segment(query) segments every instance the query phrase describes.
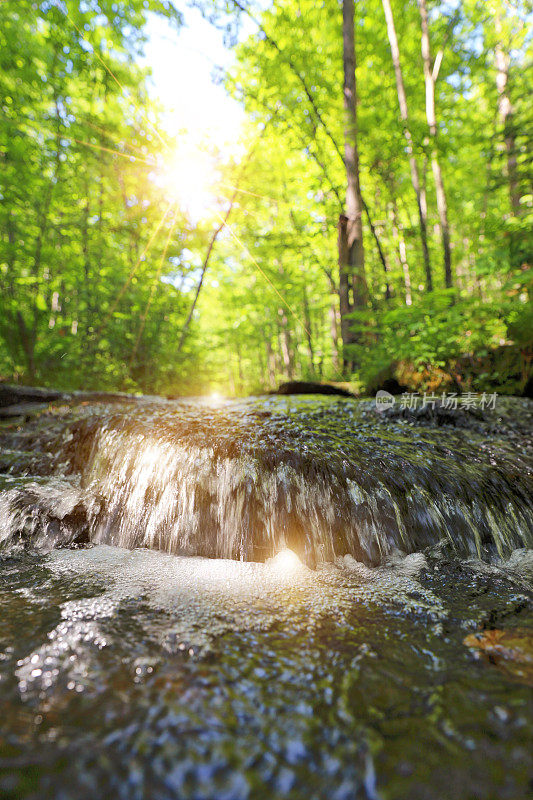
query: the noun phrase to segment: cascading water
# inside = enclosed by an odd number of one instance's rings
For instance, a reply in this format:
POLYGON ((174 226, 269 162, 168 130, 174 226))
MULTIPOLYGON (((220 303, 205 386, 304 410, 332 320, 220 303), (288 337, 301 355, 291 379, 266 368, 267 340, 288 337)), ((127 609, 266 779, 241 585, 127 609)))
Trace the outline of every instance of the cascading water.
POLYGON ((273 398, 231 402, 119 400, 115 402, 60 405, 28 422, 0 427, 0 685, 0 795, 11 800, 88 800, 109 794, 118 800, 237 800, 366 799, 455 800, 477 797, 518 799, 529 796, 533 619, 531 530, 531 411, 525 400, 501 401, 502 410, 479 418, 462 412, 439 419, 400 414, 378 415, 372 404, 334 398, 273 398))
POLYGON ((513 550, 532 543, 533 513, 529 495, 529 469, 521 435, 521 448, 513 447, 513 432, 503 441, 491 418, 468 429, 421 426, 381 417, 368 405, 337 398, 270 399, 223 403, 145 403, 111 412, 87 413, 68 427, 68 434, 55 445, 55 472, 70 473, 71 484, 42 487, 31 485, 4 493, 0 525, 5 541, 23 535, 41 545, 82 539, 130 548, 145 547, 174 553, 262 561, 288 545, 312 565, 347 553, 371 565, 382 562, 396 550, 410 552, 440 544, 458 552, 485 558, 509 556, 513 550))

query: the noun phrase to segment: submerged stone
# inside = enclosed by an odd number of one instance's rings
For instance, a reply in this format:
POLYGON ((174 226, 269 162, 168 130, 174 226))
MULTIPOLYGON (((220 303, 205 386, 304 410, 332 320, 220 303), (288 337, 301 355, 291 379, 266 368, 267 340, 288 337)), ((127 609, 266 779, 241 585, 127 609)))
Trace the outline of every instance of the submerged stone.
POLYGON ((533 629, 510 628, 506 630, 491 629, 467 636, 464 640, 464 645, 481 651, 488 661, 510 676, 529 686, 533 686, 533 629))

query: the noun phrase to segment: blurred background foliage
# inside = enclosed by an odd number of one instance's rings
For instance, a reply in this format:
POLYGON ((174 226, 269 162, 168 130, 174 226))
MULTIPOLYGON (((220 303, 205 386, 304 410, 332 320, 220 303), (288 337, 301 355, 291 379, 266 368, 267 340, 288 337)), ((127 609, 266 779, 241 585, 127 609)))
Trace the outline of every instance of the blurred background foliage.
POLYGON ((359 392, 371 391, 392 377, 412 389, 464 388, 519 393, 526 387, 532 360, 531 264, 533 211, 529 136, 532 121, 531 10, 529 2, 429 2, 432 51, 443 59, 435 86, 438 121, 437 146, 447 192, 454 286, 446 288, 425 111, 417 0, 393 3, 414 148, 428 202, 428 243, 434 291, 428 291, 417 226, 417 210, 381 0, 356 2, 357 87, 362 191, 369 214, 363 219, 369 303, 350 320, 360 336, 350 356, 356 366, 350 375, 343 374, 338 295, 337 222, 344 203, 341 12, 337 0, 278 0, 259 7, 243 2, 199 2, 204 13, 226 31, 235 49, 235 65, 220 78, 247 113, 239 157, 229 158, 211 148, 213 202, 196 221, 183 205, 165 178, 181 140, 164 129, 163 113, 147 92, 147 70, 139 67, 148 14, 164 15, 177 30, 188 7, 157 0, 60 2, 3 1, 0 11, 0 378, 63 388, 94 388, 184 394, 216 390, 236 394, 268 390, 284 379, 348 380, 359 392), (509 114, 502 117, 502 63, 509 114), (226 227, 220 222, 231 205, 226 227))

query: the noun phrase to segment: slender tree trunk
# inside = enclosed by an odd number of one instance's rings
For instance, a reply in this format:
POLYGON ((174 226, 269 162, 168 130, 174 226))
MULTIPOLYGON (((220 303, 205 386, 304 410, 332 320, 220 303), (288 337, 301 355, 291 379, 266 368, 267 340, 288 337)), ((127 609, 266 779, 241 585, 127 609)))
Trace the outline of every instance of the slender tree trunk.
POLYGON ((281 330, 280 323, 278 318, 276 322, 276 335, 275 333, 276 341, 275 354, 276 370, 276 374, 284 376, 285 372, 284 364, 282 359, 281 330))
POLYGON ((275 388, 276 380, 276 370, 275 355, 272 346, 270 336, 269 334, 265 341, 267 360, 268 374, 269 388, 275 388))
POLYGON ((294 368, 292 354, 292 346, 287 316, 284 309, 280 308, 278 311, 280 322, 281 335, 280 342, 284 368, 286 374, 289 380, 293 380, 294 368))
POLYGON ((368 207, 362 196, 361 197, 362 204, 366 214, 368 223, 377 248, 379 257, 383 268, 385 279, 386 288, 385 297, 386 300, 390 300, 392 295, 389 283, 389 269, 385 255, 375 226, 369 213, 368 207))
POLYGON ((220 233, 226 225, 232 211, 238 192, 236 189, 231 198, 225 215, 219 226, 214 231, 210 239, 202 267, 202 269, 196 291, 187 317, 182 329, 176 352, 180 354, 187 336, 188 332, 201 291, 206 272, 208 268, 212 252, 218 237, 220 233))
POLYGON ((330 332, 332 343, 332 360, 334 369, 338 372, 339 366, 339 361, 338 344, 339 336, 338 329, 337 308, 335 303, 331 303, 330 308, 330 332))
POLYGON ((36 296, 39 290, 39 278, 41 267, 43 246, 48 232, 50 211, 54 187, 59 178, 61 165, 61 129, 62 125, 59 104, 59 98, 56 93, 54 98, 56 129, 56 150, 53 174, 48 184, 39 216, 39 221, 32 267, 32 274, 35 280, 32 301, 32 323, 26 322, 21 312, 17 310, 17 322, 22 348, 25 354, 27 363, 27 376, 32 383, 36 376, 35 350, 37 341, 39 316, 39 312, 36 301, 36 296))
POLYGON ((238 187, 257 144, 264 135, 269 123, 266 123, 259 135, 255 144, 249 151, 242 163, 236 183, 236 187, 232 195, 225 215, 220 224, 213 233, 209 242, 204 260, 200 277, 190 310, 183 327, 178 344, 177 351, 178 355, 181 351, 187 336, 189 328, 199 297, 212 252, 219 234, 226 225, 233 209, 239 191, 238 187))
POLYGON ((306 285, 304 282, 303 287, 303 305, 305 326, 305 330, 311 374, 315 375, 315 363, 313 342, 312 335, 311 318, 306 285))
POLYGON ((409 121, 407 101, 400 60, 400 53, 390 0, 382 0, 385 15, 390 46, 396 81, 397 92, 401 118, 404 124, 404 136, 406 140, 412 184, 416 198, 419 222, 419 230, 426 278, 427 290, 432 291, 433 286, 432 273, 427 238, 427 205, 422 200, 420 178, 418 164, 414 152, 413 141, 409 121))
POLYGON ((426 98, 426 116, 429 130, 431 145, 431 165, 435 183, 437 204, 440 222, 444 257, 445 284, 447 288, 451 288, 453 284, 452 275, 450 235, 448 216, 447 202, 442 173, 437 150, 437 129, 435 105, 435 79, 432 65, 426 0, 418 0, 420 13, 422 34, 421 43, 424 71, 426 98))
POLYGON ((198 283, 188 315, 183 326, 177 347, 176 354, 180 354, 187 337, 188 332, 201 291, 203 283, 210 259, 215 243, 229 216, 234 203, 233 199, 226 213, 224 221, 216 228, 212 235, 207 249, 198 283))
POLYGON ((351 364, 347 354, 347 349, 349 345, 353 344, 355 338, 350 328, 350 320, 349 316, 352 310, 349 293, 348 252, 347 234, 346 230, 347 222, 347 218, 342 214, 339 219, 338 230, 339 276, 339 298, 340 320, 341 336, 343 347, 343 362, 345 370, 351 369, 351 364))
MULTIPOLYGON (((237 394, 235 382, 234 372, 232 364, 232 359, 228 359, 227 364, 228 377, 231 395, 234 396, 237 394)), ((228 342, 227 344, 230 352, 232 352, 233 347, 231 343, 228 342)))
POLYGON ((258 384, 262 386, 266 385, 265 384, 266 372, 263 349, 261 344, 258 340, 256 343, 256 349, 257 363, 259 371, 258 384))
POLYGON ((399 223, 397 206, 394 198, 391 204, 391 212, 390 216, 392 225, 392 231, 394 240, 398 242, 398 259, 402 268, 404 277, 405 293, 405 304, 409 306, 412 305, 412 295, 410 270, 407 255, 405 241, 401 227, 399 223))
MULTIPOLYGON (((498 111, 503 130, 507 161, 507 175, 511 208, 515 216, 520 215, 520 193, 517 169, 516 147, 513 122, 513 109, 508 92, 509 68, 510 58, 503 48, 502 42, 498 41, 495 50, 495 58, 497 71, 496 82, 498 94, 498 111)), ((498 15, 496 17, 496 28, 499 36, 501 34, 501 23, 498 15)))
POLYGON ((242 359, 239 341, 238 337, 235 338, 234 346, 237 358, 238 374, 239 381, 238 392, 239 395, 242 395, 244 390, 244 377, 242 359))
MULTIPOLYGON (((14 268, 16 260, 16 247, 17 237, 13 212, 10 201, 5 198, 6 208, 8 208, 6 221, 7 241, 8 244, 6 262, 7 262, 7 272, 0 276, 0 292, 14 301, 15 297, 14 286, 14 268)), ((20 342, 15 324, 16 314, 9 307, 10 303, 5 303, 3 311, 4 319, 0 323, 0 328, 1 334, 8 347, 8 351, 15 361, 19 350, 20 342)), ((13 301, 13 308, 15 304, 13 301)))
MULTIPOLYGON (((91 327, 95 321, 95 312, 92 293, 93 287, 93 280, 90 248, 89 225, 90 210, 89 191, 89 187, 86 180, 85 185, 86 198, 82 212, 81 241, 83 260, 83 285, 80 289, 80 297, 84 297, 86 307, 84 311, 85 321, 83 335, 87 341, 91 336, 91 327)), ((78 316, 80 316, 80 312, 78 308, 78 316)))
POLYGON ((427 155, 424 155, 422 162, 422 177, 420 189, 420 198, 423 217, 427 220, 428 216, 427 195, 427 182, 428 164, 428 160, 427 155))
MULTIPOLYGON (((350 320, 345 316, 355 310, 366 308, 368 300, 368 292, 365 271, 362 218, 362 203, 359 178, 359 159, 357 141, 357 102, 355 68, 356 62, 355 53, 354 0, 343 0, 343 51, 344 85, 345 136, 344 157, 347 184, 346 197, 346 214, 341 216, 339 222, 339 281, 341 316, 342 320, 341 331, 344 348, 356 342, 358 338, 350 329, 350 320), (350 288, 354 301, 350 303, 350 288)), ((353 367, 345 351, 344 364, 346 369, 353 367)))
POLYGON ((20 311, 16 311, 16 318, 22 350, 26 358, 27 371, 26 374, 31 384, 33 382, 36 376, 35 355, 35 337, 32 331, 29 330, 20 311))

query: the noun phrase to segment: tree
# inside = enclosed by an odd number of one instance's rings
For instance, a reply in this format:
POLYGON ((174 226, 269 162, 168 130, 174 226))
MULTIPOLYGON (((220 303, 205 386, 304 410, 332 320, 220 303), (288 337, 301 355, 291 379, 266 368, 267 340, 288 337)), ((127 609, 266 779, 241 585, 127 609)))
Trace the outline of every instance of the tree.
POLYGON ((345 120, 344 143, 344 158, 346 173, 346 214, 340 214, 338 230, 339 274, 341 327, 344 349, 344 362, 346 367, 353 361, 348 355, 350 345, 358 341, 358 336, 351 330, 350 315, 354 312, 365 308, 368 300, 368 288, 366 283, 362 218, 362 204, 360 184, 357 121, 356 59, 355 48, 354 0, 343 0, 343 19, 342 30, 343 40, 344 104, 345 120))
POLYGON ((400 53, 392 9, 390 0, 382 0, 387 25, 387 29, 395 75, 396 85, 401 118, 404 124, 404 135, 406 140, 412 184, 416 199, 420 235, 427 288, 428 292, 433 290, 433 283, 429 251, 427 240, 427 206, 425 196, 422 192, 418 165, 414 149, 413 140, 409 124, 409 119, 407 99, 400 60, 400 53))
POLYGON ((216 389, 239 393, 262 391, 289 377, 338 379, 342 352, 355 387, 370 388, 391 373, 413 388, 444 386, 477 368, 477 388, 488 388, 500 371, 495 360, 504 352, 507 365, 520 359, 514 388, 524 385, 528 365, 531 202, 527 189, 531 40, 527 30, 527 3, 467 0, 459 5, 427 5, 425 50, 432 79, 433 136, 428 133, 426 82, 420 76, 420 11, 418 0, 406 0, 393 18, 391 0, 365 0, 365 6, 346 4, 346 41, 342 40, 338 0, 274 0, 266 7, 243 0, 216 0, 218 23, 235 31, 237 16, 253 19, 257 30, 237 43, 233 65, 224 78, 228 89, 242 104, 247 116, 241 149, 251 157, 218 164, 217 202, 195 223, 177 206, 175 190, 162 179, 180 139, 166 134, 147 91, 146 72, 135 63, 143 42, 147 9, 172 16, 169 2, 134 0, 126 5, 102 0, 97 5, 3 0, 0 13, 0 378, 76 387, 114 388, 184 394, 216 389), (439 200, 430 164, 433 153, 446 183, 446 216, 453 235, 454 303, 451 307, 445 272, 434 268, 442 248, 439 200), (411 158, 417 162, 420 201, 414 189, 411 158), (427 261, 421 243, 421 217, 426 220, 427 261), (339 266, 339 216, 344 223, 339 266), (357 85, 355 79, 355 30, 357 34, 357 85), (429 52, 429 23, 435 58, 429 52), (432 265, 430 293, 426 262, 432 265), (342 108, 339 86, 346 87, 342 108))
POLYGON ((419 4, 421 27, 422 34, 421 39, 421 46, 423 62, 426 99, 426 114, 431 144, 431 163, 435 183, 437 204, 440 222, 444 260, 445 284, 447 288, 451 288, 453 284, 451 254, 450 231, 448 219, 448 209, 443 177, 438 153, 437 140, 438 133, 435 104, 435 84, 438 71, 434 70, 434 65, 432 64, 430 42, 428 17, 426 0, 418 0, 419 4))

